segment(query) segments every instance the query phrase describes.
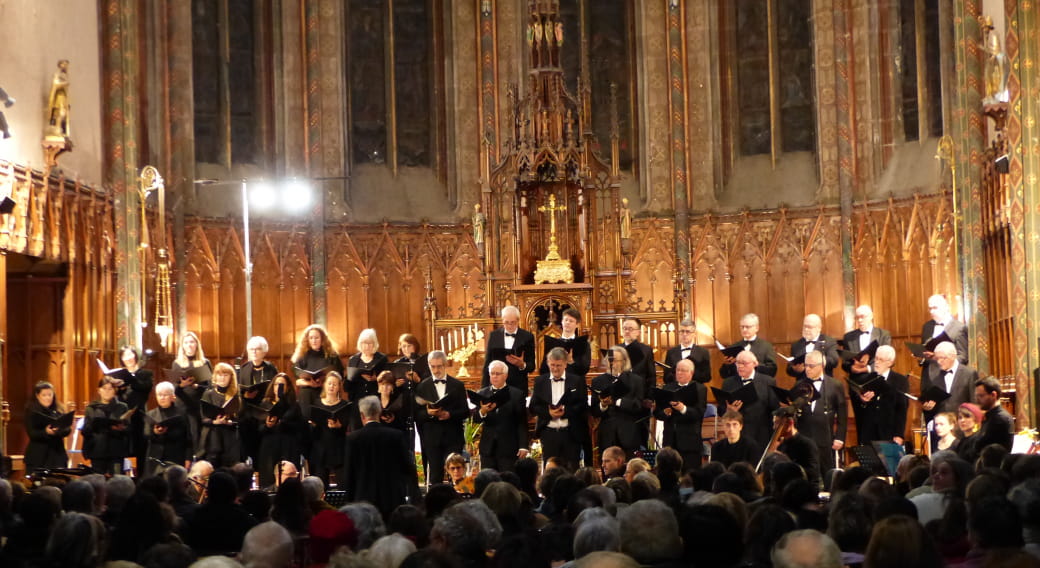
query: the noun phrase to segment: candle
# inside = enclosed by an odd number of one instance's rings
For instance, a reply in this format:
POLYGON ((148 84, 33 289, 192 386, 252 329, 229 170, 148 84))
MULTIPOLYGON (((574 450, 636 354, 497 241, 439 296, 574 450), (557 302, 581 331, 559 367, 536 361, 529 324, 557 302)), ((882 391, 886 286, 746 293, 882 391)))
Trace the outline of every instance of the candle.
POLYGON ((440 343, 441 351, 444 352, 446 351, 445 346, 445 340, 443 336, 442 336, 438 339, 440 339, 440 343))

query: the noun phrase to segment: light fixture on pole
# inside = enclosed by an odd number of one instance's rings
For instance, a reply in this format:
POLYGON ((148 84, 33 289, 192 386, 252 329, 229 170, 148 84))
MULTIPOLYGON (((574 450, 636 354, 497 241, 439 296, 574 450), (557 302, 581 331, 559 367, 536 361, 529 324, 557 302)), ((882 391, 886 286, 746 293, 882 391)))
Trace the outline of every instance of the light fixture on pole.
POLYGON ((151 245, 148 233, 147 218, 145 214, 145 201, 150 193, 155 190, 158 194, 158 245, 156 252, 155 299, 155 331, 160 337, 161 343, 165 346, 173 330, 172 308, 169 257, 166 241, 165 220, 165 188, 163 179, 155 167, 149 165, 142 168, 139 178, 139 191, 141 206, 141 215, 142 229, 141 248, 146 249, 151 245))
POLYGON ((312 191, 306 180, 294 179, 278 183, 262 180, 252 182, 247 179, 233 180, 200 179, 193 182, 198 185, 226 185, 239 184, 241 194, 243 225, 243 248, 246 324, 246 337, 253 337, 253 319, 252 276, 253 266, 251 257, 250 218, 251 209, 249 201, 253 201, 253 209, 264 210, 277 202, 284 212, 297 213, 310 205, 312 191))

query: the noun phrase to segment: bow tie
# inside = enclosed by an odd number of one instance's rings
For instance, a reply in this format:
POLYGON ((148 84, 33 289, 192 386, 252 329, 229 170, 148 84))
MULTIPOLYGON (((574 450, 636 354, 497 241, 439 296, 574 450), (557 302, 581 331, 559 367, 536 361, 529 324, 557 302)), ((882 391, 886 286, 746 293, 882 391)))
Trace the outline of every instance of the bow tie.
POLYGON ((937 322, 936 321, 935 326, 943 327, 945 324, 941 322, 937 322))
POLYGON ((446 384, 446 379, 434 379, 434 384, 446 384))
POLYGON ((741 379, 742 385, 746 385, 752 383, 753 381, 753 379, 741 379))
POLYGON ((508 337, 515 337, 516 335, 516 333, 513 333, 505 332, 505 336, 508 337))
POLYGON ((692 349, 692 347, 681 347, 681 352, 686 353, 691 351, 692 349))
POLYGON ((871 333, 871 331, 861 331, 861 334, 864 335, 870 335, 871 333))
POLYGON ((566 379, 562 378, 555 378, 555 377, 551 379, 553 381, 551 382, 557 383, 562 382, 566 379))

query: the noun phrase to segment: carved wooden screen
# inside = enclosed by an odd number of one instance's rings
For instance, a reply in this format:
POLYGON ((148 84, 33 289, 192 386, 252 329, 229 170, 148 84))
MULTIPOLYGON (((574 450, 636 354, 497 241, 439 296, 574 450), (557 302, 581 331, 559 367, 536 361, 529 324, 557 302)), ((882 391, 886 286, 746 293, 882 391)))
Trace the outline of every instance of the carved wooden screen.
POLYGON ((982 195, 980 207, 987 303, 990 373, 999 377, 1012 377, 1015 373, 1013 361, 1014 319, 1011 303, 1011 285, 1012 239, 1010 219, 1011 200, 1009 195, 1006 177, 995 169, 995 160, 1006 153, 1006 142, 1001 136, 984 153, 982 161, 982 195))

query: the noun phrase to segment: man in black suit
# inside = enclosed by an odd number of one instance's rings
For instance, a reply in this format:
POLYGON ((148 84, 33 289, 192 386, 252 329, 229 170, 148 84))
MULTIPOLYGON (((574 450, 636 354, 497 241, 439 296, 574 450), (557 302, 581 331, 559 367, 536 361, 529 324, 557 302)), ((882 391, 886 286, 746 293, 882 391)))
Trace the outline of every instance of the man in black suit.
MULTIPOLYGON (((501 309, 502 328, 493 330, 488 336, 486 343, 486 359, 488 364, 493 360, 501 360, 507 363, 509 369, 508 384, 521 390, 526 397, 529 392, 528 373, 534 369, 535 361, 535 341, 532 333, 519 327, 520 313, 516 307, 509 305, 501 309)), ((482 387, 487 387, 491 383, 486 363, 483 370, 482 387)))
MULTIPOLYGON (((415 465, 404 432, 381 423, 379 418, 382 410, 379 398, 375 396, 368 396, 357 402, 364 426, 348 435, 345 447, 343 477, 338 486, 345 490, 348 502, 367 501, 376 506, 382 514, 384 519, 388 519, 394 508, 406 502, 406 498, 417 493, 415 465)), ((443 472, 443 461, 439 469, 443 472)))
POLYGON ((481 404, 474 415, 474 423, 483 424, 480 439, 479 448, 481 467, 494 469, 498 471, 512 471, 517 459, 526 457, 528 453, 528 442, 526 401, 523 393, 517 388, 507 385, 508 367, 504 362, 495 360, 488 365, 491 384, 478 392, 482 395, 489 396, 504 388, 510 393, 508 402, 498 407, 494 402, 481 404))
POLYGON ((424 379, 415 389, 415 419, 420 435, 424 465, 426 469, 428 484, 438 483, 443 480, 445 460, 449 454, 463 451, 464 445, 464 421, 469 415, 468 399, 462 382, 446 374, 447 356, 441 351, 431 351, 428 356, 428 360, 431 376, 424 379), (433 406, 436 401, 440 401, 439 405, 433 406))
MULTIPOLYGON (((831 375, 838 362, 837 343, 835 339, 827 335, 821 333, 822 327, 822 320, 818 314, 807 314, 803 320, 802 336, 791 345, 791 356, 796 358, 813 351, 821 351, 824 355, 826 374, 831 375)), ((795 364, 788 362, 786 369, 787 375, 800 380, 806 378, 804 362, 795 364)))
POLYGON ((978 378, 977 372, 959 361, 956 346, 950 342, 943 342, 936 347, 933 358, 934 365, 929 365, 921 380, 921 389, 922 393, 931 386, 937 386, 951 396, 939 404, 932 400, 927 401, 922 404, 922 408, 925 412, 926 420, 930 421, 935 415, 941 412, 957 412, 961 404, 967 402, 973 402, 974 386, 978 378))
POLYGON ((669 368, 665 368, 663 380, 665 384, 674 383, 676 379, 676 365, 683 359, 691 361, 694 365, 693 380, 699 383, 705 384, 711 381, 710 360, 709 352, 695 343, 696 338, 695 323, 690 319, 684 319, 678 326, 679 345, 671 348, 666 353, 665 363, 669 368))
POLYGON ((816 392, 814 400, 808 404, 797 421, 797 428, 813 440, 819 451, 821 476, 825 476, 826 472, 836 467, 835 454, 844 448, 847 428, 848 412, 844 390, 837 380, 824 374, 824 360, 822 352, 814 351, 806 355, 805 369, 806 377, 803 381, 811 383, 816 392))
MULTIPOLYGON (((922 327, 921 342, 926 343, 945 331, 955 348, 957 359, 963 366, 968 364, 968 334, 967 327, 961 322, 953 318, 946 298, 939 293, 928 298, 928 309, 932 319, 925 322, 922 327)), ((935 373, 937 365, 935 353, 925 351, 925 360, 921 361, 922 375, 935 373)))
MULTIPOLYGON (((567 350, 570 355, 568 360, 567 373, 582 377, 586 377, 591 366, 591 359, 592 355, 590 346, 587 336, 578 336, 578 327, 581 321, 581 313, 576 309, 568 307, 563 311, 561 321, 561 334, 558 340, 564 343, 563 347, 567 350)), ((539 374, 548 373, 548 366, 544 356, 543 361, 539 369, 539 374)), ((545 347, 546 355, 551 349, 545 347)))
MULTIPOLYGON (((551 458, 561 459, 570 468, 578 467, 582 446, 589 437, 588 422, 588 392, 584 378, 566 374, 567 352, 561 348, 555 348, 546 356, 550 372, 535 379, 529 406, 530 412, 536 416, 535 436, 541 439, 543 462, 551 458)), ((587 464, 591 464, 592 456, 585 456, 587 464)))
POLYGON ((883 345, 878 348, 873 365, 873 372, 887 383, 888 390, 880 395, 875 389, 857 393, 852 387, 852 383, 863 384, 871 379, 871 374, 865 363, 858 362, 851 367, 849 395, 856 422, 859 445, 869 445, 872 441, 891 442, 903 446, 908 404, 908 398, 901 393, 909 393, 909 385, 907 377, 892 370, 896 355, 895 349, 890 345, 883 345))
POLYGON ((706 406, 707 389, 703 384, 694 381, 695 365, 690 359, 680 359, 675 366, 675 381, 664 384, 663 389, 675 392, 684 389, 695 389, 696 403, 688 406, 678 401, 672 401, 669 408, 654 408, 654 416, 664 422, 663 446, 672 448, 679 452, 682 458, 685 470, 700 468, 703 452, 703 446, 701 426, 706 406))
POLYGON ((725 411, 739 411, 743 417, 744 429, 749 439, 754 442, 753 450, 756 455, 761 455, 772 436, 773 428, 773 413, 780 405, 777 395, 771 387, 776 385, 775 379, 771 376, 758 372, 759 365, 756 357, 752 351, 743 351, 735 357, 736 374, 724 379, 722 389, 729 392, 733 392, 748 384, 753 384, 758 398, 754 403, 746 405, 741 401, 727 403, 725 411))
POLYGON ((653 349, 648 345, 640 341, 641 333, 641 321, 636 318, 629 317, 622 320, 622 344, 628 353, 632 367, 631 372, 644 380, 644 392, 648 392, 650 388, 656 386, 656 370, 654 360, 653 349))
POLYGON ((980 430, 975 434, 977 438, 975 447, 980 451, 990 444, 999 444, 1011 452, 1014 436, 1013 432, 1014 424, 1014 418, 1000 405, 1001 387, 999 381, 993 377, 986 377, 975 382, 975 398, 978 405, 985 414, 980 430))
MULTIPOLYGON (((771 343, 758 337, 759 325, 759 317, 752 312, 742 317, 740 321, 740 332, 743 339, 729 346, 730 347, 740 346, 746 351, 750 351, 754 354, 757 361, 756 373, 771 377, 775 377, 778 369, 775 358, 775 350, 771 343)), ((724 363, 720 366, 719 373, 722 378, 737 376, 736 359, 732 357, 724 357, 724 363)))
MULTIPOLYGON (((844 334, 843 341, 846 350, 854 354, 858 353, 867 347, 871 342, 876 341, 879 346, 892 345, 891 335, 888 331, 874 326, 874 315, 872 309, 869 305, 862 305, 855 309, 856 328, 844 334)), ((843 360, 842 367, 846 374, 850 372, 852 360, 843 360)), ((873 361, 867 363, 872 365, 873 361)))

